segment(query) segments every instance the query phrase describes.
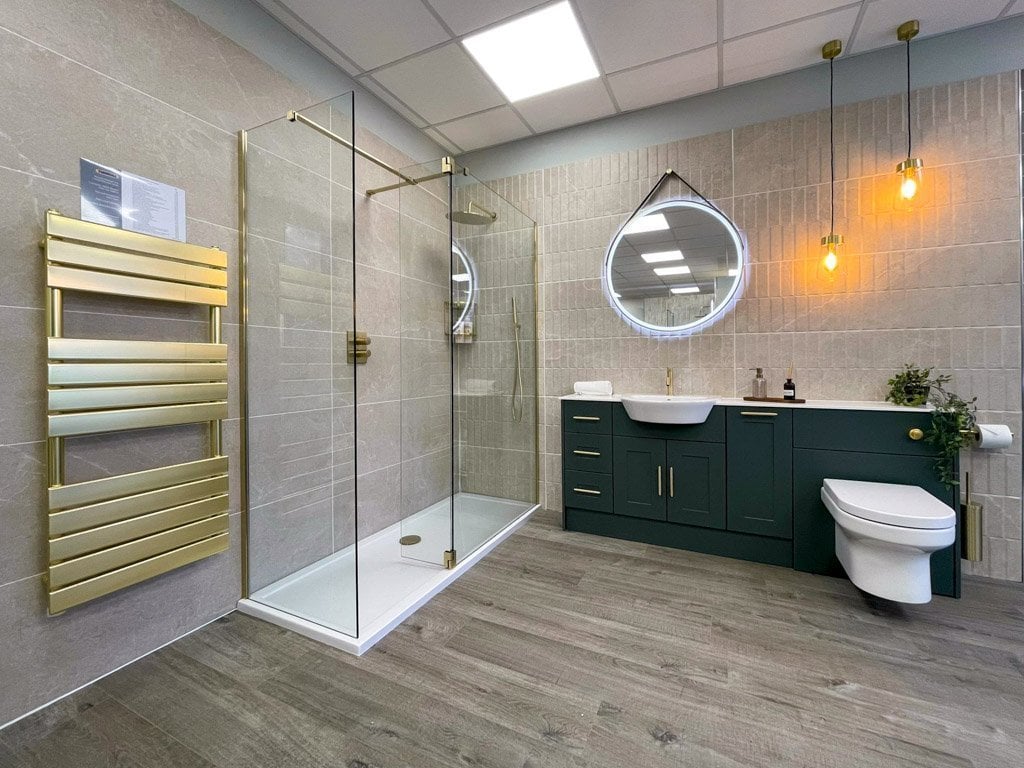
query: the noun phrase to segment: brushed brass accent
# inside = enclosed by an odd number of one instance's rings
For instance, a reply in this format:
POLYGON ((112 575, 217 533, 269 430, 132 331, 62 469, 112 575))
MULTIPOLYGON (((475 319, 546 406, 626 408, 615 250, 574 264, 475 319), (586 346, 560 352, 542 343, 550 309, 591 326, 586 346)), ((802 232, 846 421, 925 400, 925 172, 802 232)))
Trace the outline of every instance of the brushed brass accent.
POLYGON ((104 294, 118 295, 182 303, 207 304, 227 306, 227 291, 223 289, 209 288, 160 280, 56 266, 48 266, 47 271, 48 285, 55 287, 104 294))
POLYGON ((445 569, 451 569, 455 567, 457 560, 456 550, 452 549, 444 551, 443 562, 445 569))
POLYGON ((146 492, 220 475, 226 476, 228 469, 228 459, 225 455, 201 460, 100 479, 49 489, 49 509, 56 510, 93 504, 97 502, 146 492))
POLYGON ((404 546, 409 546, 417 544, 421 542, 421 538, 419 535, 411 534, 400 537, 399 543, 404 546))
POLYGON ((573 452, 574 455, 593 457, 600 457, 601 453, 597 451, 584 450, 578 449, 574 449, 573 452))
POLYGON ((821 244, 824 248, 832 245, 839 246, 843 245, 844 241, 844 236, 840 234, 830 233, 831 234, 821 237, 821 244))
POLYGON ((666 389, 666 394, 670 396, 672 395, 673 386, 674 382, 674 376, 672 368, 666 368, 666 377, 665 381, 666 389))
POLYGON ((202 540, 63 588, 49 590, 48 610, 51 615, 59 614, 73 607, 224 551, 228 548, 228 534, 225 533, 202 540))
POLYGON ((228 417, 228 405, 226 401, 220 402, 135 408, 113 410, 52 414, 48 416, 49 436, 62 437, 178 425, 224 419, 228 417))
POLYGON ((145 361, 149 362, 164 361, 194 362, 205 361, 226 361, 228 353, 227 346, 220 343, 167 342, 123 340, 57 338, 50 337, 48 341, 48 355, 51 360, 94 360, 145 361))
POLYGON ((228 529, 228 514, 217 516, 114 546, 83 556, 49 565, 49 582, 51 589, 59 588, 172 550, 217 535, 226 533, 228 529))
POLYGON ((418 185, 422 183, 436 180, 444 177, 450 175, 450 172, 442 171, 441 172, 420 177, 413 179, 403 176, 403 181, 375 188, 367 189, 365 193, 367 197, 371 197, 382 192, 391 191, 409 186, 418 185))
POLYGON ((164 384, 227 381, 227 363, 155 363, 149 364, 127 363, 49 363, 48 368, 48 378, 50 386, 91 386, 125 384, 164 384))
POLYGON ((897 27, 897 39, 901 42, 908 42, 914 38, 920 31, 920 25, 919 20, 908 20, 897 27))
POLYGON ((365 364, 372 353, 367 347, 371 344, 371 340, 366 332, 358 331, 347 331, 347 359, 348 363, 365 364))
POLYGON ((601 417, 591 416, 587 416, 575 415, 571 418, 576 421, 586 421, 599 422, 601 417))
POLYGON ((226 494, 228 490, 228 476, 222 475, 170 487, 107 500, 93 504, 51 512, 49 516, 49 531, 52 538, 128 519, 135 515, 147 514, 226 494))
POLYGON ((226 400, 228 395, 228 384, 222 383, 183 384, 125 387, 101 387, 50 389, 48 393, 48 406, 51 411, 69 411, 168 405, 226 400))
POLYGON ((251 593, 249 579, 249 507, 248 400, 248 296, 248 229, 247 225, 248 209, 247 162, 248 150, 248 132, 241 129, 238 134, 238 270, 239 300, 237 333, 238 337, 238 391, 239 427, 238 431, 240 461, 238 469, 240 477, 238 493, 240 501, 240 596, 247 599, 251 593))
POLYGON ((573 487, 573 491, 581 494, 598 496, 602 495, 600 490, 589 489, 577 487, 573 487))
POLYGON ((674 499, 674 467, 670 466, 669 469, 669 497, 674 499))
POLYGON ((924 432, 922 429, 914 427, 916 428, 911 428, 908 432, 908 436, 911 440, 916 441, 920 441, 924 436, 924 432))
POLYGON ((211 287, 227 287, 227 272, 222 269, 134 253, 113 250, 108 248, 55 239, 47 241, 46 256, 51 263, 94 271, 116 273, 211 287))
POLYGON ((823 59, 831 60, 839 56, 842 51, 842 41, 839 39, 834 39, 823 44, 821 51, 823 59))
POLYGON ((767 412, 741 411, 740 415, 744 416, 763 417, 774 417, 779 414, 775 412, 767 412))
POLYGON ((63 560, 73 558, 138 538, 178 527, 210 517, 228 513, 228 496, 225 494, 141 515, 106 525, 50 539, 51 560, 63 560))
POLYGON ((658 495, 660 498, 663 494, 662 473, 662 466, 659 465, 657 468, 657 483, 658 495))
POLYGON ((983 559, 983 506, 971 499, 971 486, 970 475, 968 471, 965 478, 965 500, 962 506, 963 522, 962 557, 974 563, 983 559))
POLYGON ((210 248, 108 226, 64 216, 57 211, 49 210, 46 215, 46 237, 80 241, 89 244, 136 252, 225 269, 227 268, 227 254, 218 248, 210 248))
POLYGON ((906 158, 897 164, 896 169, 897 173, 901 173, 904 171, 912 168, 915 169, 923 168, 923 160, 919 158, 906 158))

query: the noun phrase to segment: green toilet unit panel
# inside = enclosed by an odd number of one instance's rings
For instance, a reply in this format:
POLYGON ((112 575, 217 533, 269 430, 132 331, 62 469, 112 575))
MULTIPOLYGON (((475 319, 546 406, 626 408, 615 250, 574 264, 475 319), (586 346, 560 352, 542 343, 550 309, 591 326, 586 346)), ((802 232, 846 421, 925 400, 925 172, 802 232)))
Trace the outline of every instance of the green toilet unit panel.
POLYGON ((665 481, 665 441, 659 439, 624 437, 615 436, 613 445, 614 457, 614 511, 616 515, 662 520, 666 520, 665 481))
MULTIPOLYGON (((933 457, 809 449, 794 449, 794 568, 801 571, 837 576, 845 575, 835 555, 835 522, 820 497, 823 480, 829 478, 917 485, 952 507, 957 508, 957 491, 945 488, 937 478, 933 457)), ((934 553, 931 558, 932 590, 934 594, 960 597, 960 520, 958 515, 956 540, 952 546, 934 553)))
POLYGON ((725 445, 717 443, 706 443, 670 440, 666 442, 666 461, 668 469, 667 508, 667 521, 709 528, 724 529, 726 525, 726 492, 725 445))
POLYGON ((727 425, 727 530, 789 539, 793 537, 792 518, 792 409, 776 408, 728 408, 727 425))

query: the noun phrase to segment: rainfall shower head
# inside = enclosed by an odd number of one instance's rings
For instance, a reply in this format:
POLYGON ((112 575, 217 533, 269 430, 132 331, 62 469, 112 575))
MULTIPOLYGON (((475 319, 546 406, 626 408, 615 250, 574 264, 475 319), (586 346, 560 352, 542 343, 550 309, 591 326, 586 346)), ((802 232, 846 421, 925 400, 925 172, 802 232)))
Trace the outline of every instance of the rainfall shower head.
POLYGON ((448 215, 450 220, 457 223, 473 225, 479 226, 493 223, 497 218, 497 213, 488 210, 471 201, 466 210, 451 211, 448 215))

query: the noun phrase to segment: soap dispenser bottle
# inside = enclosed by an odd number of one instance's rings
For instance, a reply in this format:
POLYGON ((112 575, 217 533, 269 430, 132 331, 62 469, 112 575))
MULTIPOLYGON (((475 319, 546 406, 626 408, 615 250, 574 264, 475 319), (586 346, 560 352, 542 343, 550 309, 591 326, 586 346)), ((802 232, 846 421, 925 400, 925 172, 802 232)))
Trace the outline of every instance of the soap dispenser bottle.
POLYGON ((792 366, 787 369, 787 379, 783 386, 783 398, 786 400, 796 400, 796 386, 793 380, 793 368, 792 366))
POLYGON ((763 369, 759 367, 751 370, 756 370, 756 374, 752 382, 752 397, 760 399, 767 398, 767 381, 763 374, 763 369))

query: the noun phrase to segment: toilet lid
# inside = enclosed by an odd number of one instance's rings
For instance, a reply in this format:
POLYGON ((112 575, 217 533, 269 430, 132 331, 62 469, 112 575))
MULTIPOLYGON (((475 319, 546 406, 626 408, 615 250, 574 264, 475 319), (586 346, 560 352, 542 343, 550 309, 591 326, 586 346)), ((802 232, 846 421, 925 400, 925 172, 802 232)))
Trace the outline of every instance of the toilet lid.
POLYGON ((918 486, 834 479, 825 479, 823 484, 825 489, 840 508, 851 515, 882 524, 921 529, 943 529, 955 525, 956 515, 954 510, 918 486))

